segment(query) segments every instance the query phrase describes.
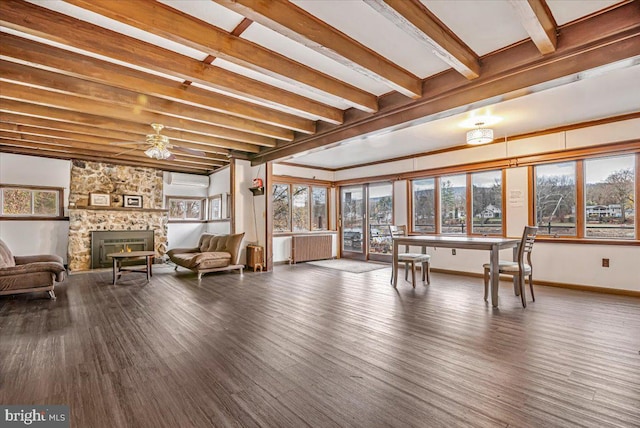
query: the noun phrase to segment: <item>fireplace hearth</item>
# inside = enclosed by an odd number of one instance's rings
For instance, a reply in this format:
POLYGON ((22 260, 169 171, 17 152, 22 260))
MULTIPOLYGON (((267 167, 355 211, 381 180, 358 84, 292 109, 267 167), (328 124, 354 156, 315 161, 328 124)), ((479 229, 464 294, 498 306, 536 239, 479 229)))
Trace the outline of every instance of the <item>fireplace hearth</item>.
MULTIPOLYGON (((111 267, 113 262, 106 254, 117 252, 142 251, 154 251, 154 230, 131 231, 127 230, 121 230, 117 231, 91 231, 91 269, 107 267, 111 267)), ((130 264, 135 264, 135 261, 130 264)))

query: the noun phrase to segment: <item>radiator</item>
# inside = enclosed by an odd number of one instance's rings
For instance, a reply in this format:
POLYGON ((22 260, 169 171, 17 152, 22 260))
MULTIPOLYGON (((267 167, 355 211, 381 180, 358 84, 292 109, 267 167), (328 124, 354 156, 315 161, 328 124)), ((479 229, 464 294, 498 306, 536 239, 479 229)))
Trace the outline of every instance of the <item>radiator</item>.
POLYGON ((292 256, 291 258, 293 263, 316 260, 328 259, 332 258, 332 235, 301 235, 301 236, 292 236, 292 256))

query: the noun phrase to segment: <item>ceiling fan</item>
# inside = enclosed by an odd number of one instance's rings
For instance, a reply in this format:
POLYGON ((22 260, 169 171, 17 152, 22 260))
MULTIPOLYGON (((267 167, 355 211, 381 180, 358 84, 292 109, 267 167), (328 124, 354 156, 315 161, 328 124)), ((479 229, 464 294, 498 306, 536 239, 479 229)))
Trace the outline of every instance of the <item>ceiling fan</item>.
POLYGON ((114 142, 109 144, 116 145, 136 145, 138 147, 116 154, 116 156, 135 150, 147 147, 144 152, 148 157, 159 160, 171 160, 175 159, 175 156, 169 149, 180 151, 194 155, 201 156, 205 156, 203 151, 182 147, 173 146, 167 136, 160 134, 161 131, 164 127, 164 125, 157 123, 152 123, 151 126, 154 129, 155 133, 147 134, 144 142, 134 143, 136 142, 114 142))

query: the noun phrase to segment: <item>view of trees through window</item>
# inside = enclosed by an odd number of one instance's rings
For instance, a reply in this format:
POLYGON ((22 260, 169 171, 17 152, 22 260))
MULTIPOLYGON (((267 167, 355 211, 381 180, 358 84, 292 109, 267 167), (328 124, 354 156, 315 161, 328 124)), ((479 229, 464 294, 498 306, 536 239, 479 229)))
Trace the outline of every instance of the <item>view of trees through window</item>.
POLYGON ((202 220, 203 199, 193 199, 173 198, 169 198, 168 202, 169 210, 169 220, 202 220))
POLYGON ((635 235, 635 159, 634 155, 584 160, 585 176, 585 236, 592 238, 618 238, 633 239, 635 235))
POLYGON ((392 196, 393 192, 392 183, 375 183, 369 185, 368 198, 368 220, 370 233, 369 240, 369 253, 391 254, 392 248, 392 242, 389 233, 388 225, 392 223, 393 215, 392 196))
POLYGON ((59 216, 59 198, 60 192, 56 190, 26 189, 20 188, 8 188, 2 188, 2 215, 15 216, 59 216))
POLYGON ((539 234, 570 236, 576 236, 576 162, 566 162, 539 166, 535 166, 535 192, 536 222, 539 227, 539 234))
POLYGON ((414 180, 412 183, 413 203, 413 231, 418 232, 431 233, 435 233, 436 229, 435 224, 435 178, 429 178, 427 179, 414 180))
POLYGON ((297 184, 292 185, 288 184, 274 184, 272 188, 273 192, 273 232, 300 232, 316 230, 327 230, 328 226, 327 188, 297 184))
POLYGON ((273 191, 273 228, 274 232, 285 232, 291 230, 289 211, 290 200, 289 193, 289 184, 274 184, 272 189, 273 191))
POLYGON ((364 222, 364 196, 362 186, 354 186, 341 189, 342 197, 342 216, 343 238, 343 250, 350 251, 361 252, 363 248, 364 222))
POLYGON ((309 223, 310 219, 309 212, 309 186, 293 185, 292 206, 292 226, 293 232, 309 231, 309 223))
POLYGON ((441 228, 441 233, 452 234, 467 234, 466 225, 466 174, 460 175, 440 177, 440 206, 441 228))
POLYGON ((502 207, 502 170, 483 172, 471 174, 472 188, 472 209, 473 213, 472 232, 480 234, 502 234, 502 220, 503 216, 502 207))

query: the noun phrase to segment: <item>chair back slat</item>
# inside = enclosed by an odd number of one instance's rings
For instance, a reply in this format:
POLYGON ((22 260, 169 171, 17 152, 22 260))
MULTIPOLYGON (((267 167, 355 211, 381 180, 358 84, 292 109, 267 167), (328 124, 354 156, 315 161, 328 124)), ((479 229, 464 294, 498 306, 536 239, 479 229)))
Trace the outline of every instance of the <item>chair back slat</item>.
POLYGON ((518 262, 521 266, 524 262, 524 255, 527 254, 527 258, 528 264, 531 264, 531 253, 534 242, 537 234, 538 228, 537 226, 525 226, 523 234, 520 245, 518 249, 518 257, 517 255, 518 262))
MULTIPOLYGON (((392 238, 397 237, 402 237, 407 236, 407 230, 405 225, 398 225, 400 226, 393 225, 389 225, 389 229, 390 235, 392 238)), ((409 251, 409 246, 405 245, 404 247, 405 247, 404 251, 407 252, 409 251)))

